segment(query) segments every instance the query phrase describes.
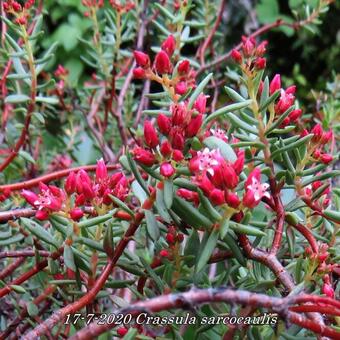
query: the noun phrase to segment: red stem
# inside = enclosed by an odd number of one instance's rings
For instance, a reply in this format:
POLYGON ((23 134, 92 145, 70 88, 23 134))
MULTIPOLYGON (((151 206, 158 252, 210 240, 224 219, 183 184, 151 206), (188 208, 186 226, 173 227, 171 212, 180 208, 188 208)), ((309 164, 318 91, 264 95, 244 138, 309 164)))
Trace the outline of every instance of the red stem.
MULTIPOLYGON (((9 294, 12 290, 11 286, 14 285, 20 285, 35 275, 43 269, 48 265, 48 261, 49 260, 45 259, 44 260, 38 263, 36 263, 35 267, 23 274, 16 279, 9 283, 4 287, 0 289, 0 298, 1 298, 9 294)), ((63 247, 57 251, 51 254, 51 258, 54 260, 61 256, 61 255, 63 251, 63 247)))
MULTIPOLYGON (((136 316, 142 311, 146 311, 150 313, 154 313, 166 310, 193 307, 197 305, 210 303, 223 302, 231 304, 240 304, 244 305, 271 309, 275 312, 281 313, 282 317, 291 322, 313 331, 318 334, 325 335, 336 339, 340 337, 340 333, 333 329, 310 320, 294 312, 287 311, 287 307, 293 304, 295 299, 289 296, 285 298, 270 297, 263 294, 259 294, 241 290, 236 290, 225 288, 217 289, 213 288, 207 289, 193 289, 184 293, 163 295, 147 300, 134 303, 124 310, 114 311, 116 313, 128 313, 136 316)), ((93 339, 115 327, 115 324, 105 324, 100 325, 94 322, 76 333, 70 340, 88 340, 93 339)))

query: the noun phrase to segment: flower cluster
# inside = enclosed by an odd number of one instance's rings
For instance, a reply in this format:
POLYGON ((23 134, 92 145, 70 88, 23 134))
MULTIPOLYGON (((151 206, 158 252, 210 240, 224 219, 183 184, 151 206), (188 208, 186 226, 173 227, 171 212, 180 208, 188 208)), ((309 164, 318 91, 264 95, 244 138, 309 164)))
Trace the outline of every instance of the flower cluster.
POLYGON ((118 172, 110 176, 108 173, 107 168, 102 159, 97 162, 96 175, 92 180, 85 170, 81 170, 76 173, 72 172, 67 176, 63 190, 55 186, 42 183, 39 184, 39 194, 29 190, 23 190, 21 194, 31 206, 37 209, 36 218, 40 220, 44 220, 48 218, 50 213, 62 211, 69 214, 73 220, 78 220, 83 217, 84 213, 81 207, 86 206, 97 207, 101 207, 102 205, 109 206, 113 204, 110 195, 117 197, 120 201, 125 201, 129 193, 129 184, 127 179, 122 172, 118 172), (68 199, 74 194, 74 200, 68 199), (70 201, 74 201, 73 205, 70 201))
POLYGON ((12 14, 15 18, 14 22, 19 25, 21 25, 25 26, 30 15, 29 10, 34 6, 35 0, 26 0, 23 6, 19 3, 17 1, 9 0, 8 0, 2 4, 5 12, 12 14))
POLYGON ((32 206, 37 209, 35 217, 40 220, 44 220, 48 219, 50 213, 59 211, 63 209, 66 198, 66 195, 64 191, 56 186, 50 185, 49 186, 41 182, 39 184, 39 192, 37 195, 35 192, 28 190, 23 190, 21 194, 26 200, 32 206))
POLYGON ((122 13, 126 13, 133 9, 135 7, 135 3, 131 1, 126 1, 125 4, 122 4, 121 1, 114 0, 110 0, 110 4, 117 12, 122 13))
POLYGON ((190 62, 186 59, 179 62, 175 68, 171 60, 173 59, 176 48, 176 41, 173 35, 169 35, 169 37, 162 43, 160 51, 155 55, 153 66, 151 65, 151 61, 149 56, 143 52, 139 51, 134 51, 134 56, 138 67, 133 70, 135 78, 141 79, 148 78, 156 81, 167 87, 174 97, 184 95, 190 89, 195 88, 195 79, 196 73, 190 66, 190 62), (172 73, 170 80, 167 76, 172 73))

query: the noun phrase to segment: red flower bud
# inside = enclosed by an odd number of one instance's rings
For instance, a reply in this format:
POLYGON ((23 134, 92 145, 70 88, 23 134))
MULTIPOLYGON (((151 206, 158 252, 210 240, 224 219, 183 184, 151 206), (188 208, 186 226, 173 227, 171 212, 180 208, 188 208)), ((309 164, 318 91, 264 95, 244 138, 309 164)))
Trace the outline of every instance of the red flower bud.
POLYGON ((167 162, 161 164, 160 168, 160 172, 162 176, 167 177, 167 178, 172 176, 175 172, 175 170, 171 164, 167 162))
POLYGON ((248 38, 243 36, 242 38, 243 44, 242 46, 243 52, 246 57, 250 57, 253 53, 255 48, 255 41, 252 37, 248 38))
POLYGON ((97 161, 96 174, 96 180, 98 181, 102 181, 107 178, 108 175, 107 168, 103 159, 101 159, 97 161))
POLYGON ((297 109, 293 110, 289 115, 289 119, 290 117, 291 122, 295 122, 296 121, 300 118, 302 114, 302 110, 300 109, 297 109))
POLYGON ((169 37, 163 42, 161 46, 162 50, 166 52, 170 58, 172 56, 175 50, 176 46, 176 41, 173 35, 169 35, 169 37))
POLYGON ((178 234, 177 235, 177 241, 180 243, 182 243, 184 239, 184 235, 180 233, 178 234))
POLYGON ((237 194, 232 192, 226 192, 225 195, 226 203, 231 207, 236 209, 239 205, 240 204, 240 200, 237 194))
POLYGON ((170 131, 171 127, 171 119, 165 115, 163 114, 159 114, 157 118, 157 123, 160 130, 163 135, 168 135, 170 131))
POLYGON ((316 149, 313 154, 313 156, 315 159, 319 159, 321 155, 321 153, 320 149, 316 149))
POLYGON ((192 118, 189 124, 186 129, 186 136, 188 137, 192 137, 196 135, 201 127, 203 120, 203 114, 200 114, 193 118, 192 118))
POLYGON ((270 95, 271 95, 278 90, 282 89, 281 88, 281 78, 279 74, 276 74, 270 84, 270 88, 269 89, 270 95))
POLYGON ((178 131, 174 131, 174 133, 172 135, 172 146, 174 149, 183 150, 184 146, 184 137, 182 132, 178 131))
POLYGON ((295 94, 296 90, 296 85, 291 85, 293 86, 290 86, 284 91, 288 94, 295 94))
POLYGON ((155 148, 159 143, 159 141, 157 133, 154 127, 151 123, 150 121, 145 121, 144 124, 144 138, 147 145, 151 148, 155 148))
POLYGON ((238 50, 234 49, 233 49, 231 53, 231 57, 236 63, 241 64, 242 62, 242 56, 240 52, 238 50))
POLYGON ((75 200, 75 205, 80 206, 84 205, 86 199, 85 198, 84 194, 80 194, 79 196, 78 194, 75 200))
POLYGON ((264 41, 262 42, 257 46, 256 51, 256 55, 258 56, 262 56, 266 51, 266 46, 268 43, 268 41, 264 41))
POLYGON ((321 162, 325 164, 328 164, 333 161, 333 156, 329 154, 322 154, 320 158, 321 162))
POLYGON ((286 117, 282 122, 280 125, 281 128, 283 128, 287 126, 290 122, 290 117, 286 117))
POLYGON ((22 190, 21 195, 30 205, 35 206, 35 202, 39 200, 39 199, 38 195, 33 192, 29 190, 24 190, 26 189, 22 190))
POLYGON ((93 186, 91 186, 86 182, 84 182, 82 186, 82 193, 83 193, 86 200, 90 200, 94 198, 95 197, 95 193, 92 187, 93 186))
POLYGON ((191 191, 187 189, 182 188, 177 190, 177 195, 182 198, 183 198, 188 201, 193 202, 194 202, 195 205, 198 205, 199 199, 198 193, 193 191, 191 191))
POLYGON ((146 68, 150 66, 150 59, 148 55, 140 51, 134 51, 134 55, 137 65, 141 66, 142 68, 146 68))
POLYGON ((188 87, 187 86, 186 82, 182 81, 176 84, 175 89, 176 94, 182 95, 186 93, 188 87))
POLYGON ((179 150, 174 150, 173 153, 173 157, 172 155, 173 160, 176 160, 174 161, 179 162, 183 160, 184 158, 183 153, 179 150))
POLYGON ((141 67, 138 67, 133 70, 133 74, 134 78, 139 79, 144 79, 146 75, 146 74, 145 70, 141 67))
POLYGON ((152 152, 149 151, 141 148, 137 148, 133 150, 134 155, 134 159, 138 162, 143 164, 147 166, 152 166, 155 162, 156 161, 155 157, 152 152))
POLYGON ((307 129, 303 129, 301 133, 300 134, 301 139, 302 138, 308 135, 309 134, 307 129))
POLYGON ((323 130, 320 124, 316 124, 311 131, 311 132, 314 136, 312 137, 312 141, 316 143, 319 142, 323 134, 323 130))
POLYGON ((326 144, 330 141, 332 140, 333 134, 332 130, 331 130, 327 132, 323 132, 322 136, 320 140, 320 143, 325 144, 326 144))
POLYGON ((238 176, 242 171, 244 166, 245 154, 244 150, 240 150, 237 155, 238 157, 238 159, 234 162, 232 166, 238 176))
POLYGON ((179 74, 182 75, 186 75, 189 71, 190 66, 190 62, 187 60, 183 60, 183 61, 179 63, 179 65, 177 69, 179 74))
POLYGON ((174 234, 170 233, 167 233, 166 236, 166 241, 170 244, 172 244, 176 242, 174 234))
POLYGON ((38 210, 35 215, 35 217, 39 220, 44 221, 42 220, 47 220, 49 216, 49 213, 45 210, 38 210))
POLYGON ((209 197, 211 201, 214 205, 220 205, 224 203, 225 203, 225 199, 224 192, 221 190, 217 189, 213 189, 210 193, 209 197))
POLYGON ((172 69, 172 65, 169 58, 168 54, 162 50, 156 55, 155 60, 155 68, 158 74, 160 74, 171 73, 172 69))
POLYGON ((167 141, 162 142, 161 147, 160 145, 160 150, 161 154, 165 157, 167 157, 171 154, 172 150, 171 146, 169 142, 169 141, 165 140, 167 141))
POLYGON ((265 68, 266 66, 266 59, 261 57, 260 57, 256 59, 255 64, 256 69, 261 70, 265 68))
POLYGON ((123 337, 128 333, 128 329, 124 327, 119 327, 117 330, 117 332, 118 336, 123 337))
POLYGON ((81 211, 83 210, 79 208, 75 208, 70 211, 70 215, 71 219, 75 221, 79 221, 84 215, 83 211, 81 211))
POLYGON ((196 100, 194 104, 194 108, 201 114, 204 114, 206 110, 206 106, 207 98, 204 94, 200 94, 196 100))
POLYGON ((170 254, 169 254, 168 250, 162 249, 159 254, 161 257, 169 257, 170 254))
POLYGON ((326 295, 326 296, 330 298, 334 298, 335 295, 333 287, 330 284, 324 283, 322 287, 322 293, 326 295))

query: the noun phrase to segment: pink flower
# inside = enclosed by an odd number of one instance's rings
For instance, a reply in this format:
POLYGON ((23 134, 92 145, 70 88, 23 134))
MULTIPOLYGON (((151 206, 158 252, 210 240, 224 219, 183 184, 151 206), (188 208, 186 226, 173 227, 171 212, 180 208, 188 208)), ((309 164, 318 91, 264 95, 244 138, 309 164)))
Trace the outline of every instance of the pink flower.
POLYGON ((151 148, 155 148, 159 143, 159 141, 157 133, 154 127, 151 123, 150 121, 145 121, 144 124, 144 136, 146 144, 151 148))
POLYGON ((198 151, 196 157, 192 158, 189 163, 189 170, 194 174, 198 171, 202 172, 206 172, 210 174, 212 177, 214 174, 214 167, 218 165, 219 163, 218 158, 219 160, 222 156, 220 154, 219 150, 215 149, 210 151, 207 147, 202 151, 198 151))
POLYGON ((210 134, 210 135, 214 136, 226 142, 228 141, 228 138, 224 130, 220 129, 211 129, 209 130, 210 134))
POLYGON ((275 106, 275 111, 277 114, 281 114, 283 113, 289 108, 293 105, 295 99, 294 95, 283 90, 281 90, 281 94, 278 102, 275 106))
POLYGON ((173 35, 169 35, 167 39, 163 42, 161 46, 162 50, 166 52, 170 58, 172 56, 175 50, 176 46, 176 41, 173 35))
POLYGON ((171 73, 172 69, 172 65, 170 60, 168 54, 162 50, 156 55, 155 60, 155 68, 158 74, 162 74, 171 73))
POLYGON ((38 211, 45 211, 43 212, 37 212, 38 216, 35 216, 39 219, 46 219, 51 211, 60 211, 66 198, 65 192, 62 190, 54 186, 48 186, 40 182, 39 187, 40 191, 38 195, 33 192, 28 190, 22 190, 22 195, 26 200, 29 204, 38 209, 38 211))
POLYGON ((171 164, 172 163, 167 162, 163 162, 160 167, 160 171, 161 175, 168 178, 172 176, 175 172, 175 170, 171 164))
POLYGON ((270 194, 267 191, 267 190, 269 186, 267 183, 261 184, 261 174, 260 170, 261 169, 255 168, 249 175, 245 183, 245 190, 246 190, 245 194, 243 198, 243 205, 249 208, 254 208, 260 201, 262 197, 265 197, 270 198, 270 194))

